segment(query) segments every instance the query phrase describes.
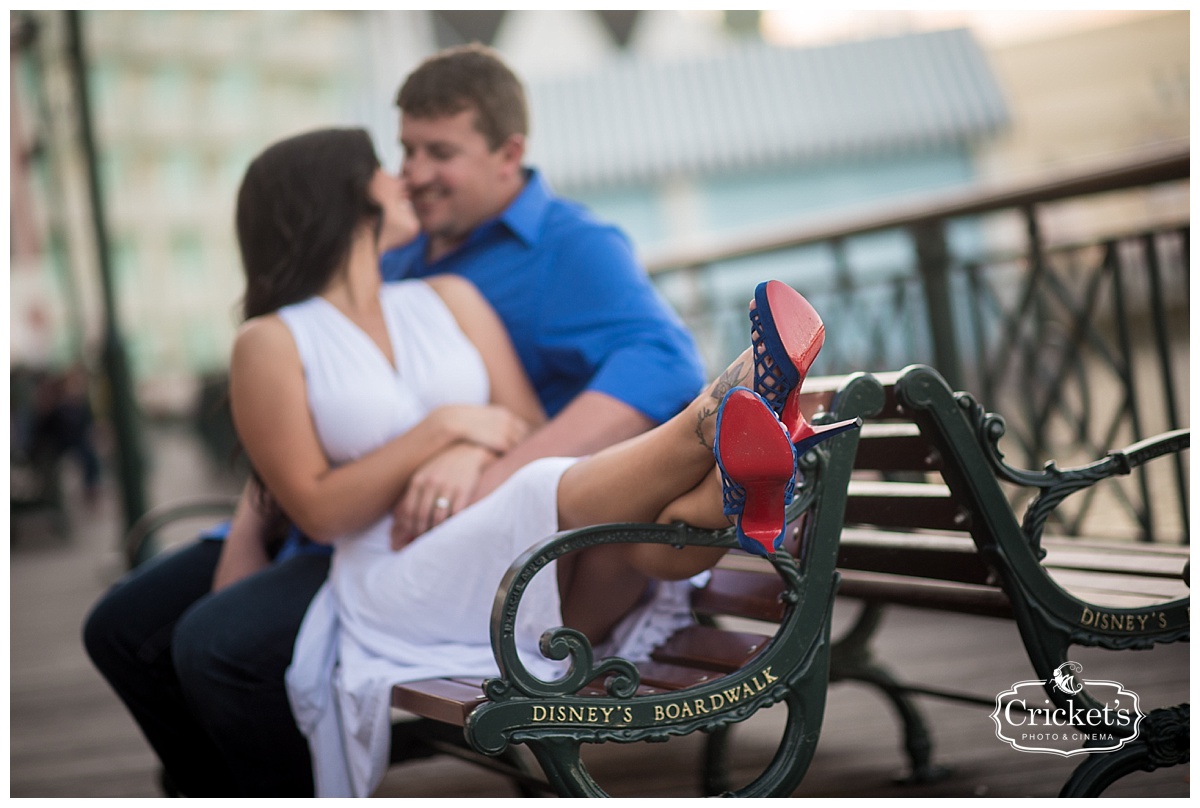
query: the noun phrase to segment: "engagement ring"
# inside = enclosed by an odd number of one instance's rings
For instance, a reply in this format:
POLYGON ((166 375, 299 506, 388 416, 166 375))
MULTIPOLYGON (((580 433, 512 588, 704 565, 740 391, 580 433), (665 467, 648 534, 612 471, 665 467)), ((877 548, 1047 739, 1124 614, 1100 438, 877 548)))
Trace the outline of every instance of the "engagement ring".
POLYGON ((450 500, 446 496, 441 496, 435 499, 435 507, 440 510, 444 510, 449 508, 450 504, 450 500))

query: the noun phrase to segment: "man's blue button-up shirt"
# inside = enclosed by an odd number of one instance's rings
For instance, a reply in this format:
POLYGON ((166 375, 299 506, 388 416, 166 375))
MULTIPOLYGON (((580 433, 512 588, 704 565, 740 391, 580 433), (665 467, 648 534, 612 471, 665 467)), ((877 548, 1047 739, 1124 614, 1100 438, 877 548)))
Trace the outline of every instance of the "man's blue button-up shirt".
POLYGON ((551 418, 584 389, 604 393, 624 402, 660 423, 682 409, 699 391, 704 381, 703 367, 693 338, 655 289, 636 259, 630 242, 618 228, 598 221, 580 205, 553 196, 539 172, 528 169, 524 189, 501 215, 478 226, 458 248, 432 263, 426 261, 426 236, 381 257, 381 271, 386 281, 454 272, 472 281, 491 303, 507 327, 518 355, 551 418))

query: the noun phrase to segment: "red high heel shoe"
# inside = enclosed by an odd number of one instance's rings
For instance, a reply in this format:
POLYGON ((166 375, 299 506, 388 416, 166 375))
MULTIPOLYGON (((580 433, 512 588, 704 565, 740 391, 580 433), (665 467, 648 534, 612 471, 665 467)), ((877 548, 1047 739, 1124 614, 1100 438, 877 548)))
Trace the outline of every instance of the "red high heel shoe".
POLYGON ((817 312, 803 296, 782 282, 773 280, 760 283, 755 292, 755 306, 749 312, 755 369, 754 387, 793 435, 806 423, 799 408, 799 396, 792 394, 798 390, 824 343, 825 328, 817 312))
POLYGON ((755 306, 748 312, 752 324, 751 337, 755 362, 755 389, 778 416, 790 435, 799 457, 821 442, 861 425, 861 418, 817 426, 810 424, 801 412, 799 392, 810 367, 823 346, 825 335, 824 325, 816 311, 804 297, 784 283, 772 280, 758 284, 755 293, 755 306))
POLYGON ((792 499, 795 484, 796 450, 786 430, 763 397, 744 387, 734 387, 727 392, 718 411, 714 452, 722 477, 724 514, 737 517, 736 533, 739 544, 748 552, 772 558, 782 542, 786 525, 785 509, 792 499))

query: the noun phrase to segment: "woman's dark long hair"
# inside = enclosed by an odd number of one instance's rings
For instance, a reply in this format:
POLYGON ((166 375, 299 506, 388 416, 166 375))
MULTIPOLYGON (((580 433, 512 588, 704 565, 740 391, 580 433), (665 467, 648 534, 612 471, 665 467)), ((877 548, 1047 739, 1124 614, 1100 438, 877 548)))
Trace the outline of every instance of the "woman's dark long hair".
POLYGON ((369 135, 362 129, 323 129, 291 137, 271 145, 250 164, 239 189, 236 208, 236 228, 246 281, 243 314, 246 320, 310 298, 319 293, 348 255, 354 230, 366 218, 373 218, 377 228, 382 210, 370 197, 367 189, 379 165, 369 135))
MULTIPOLYGON (((369 218, 378 231, 383 211, 370 197, 368 186, 380 164, 367 133, 360 129, 324 129, 291 137, 269 146, 248 167, 237 196, 235 222, 246 285, 242 311, 246 320, 316 296, 348 257, 355 228, 369 218)), ((258 485, 260 509, 265 513, 268 550, 273 554, 284 538, 289 522, 252 465, 250 474, 258 485)))

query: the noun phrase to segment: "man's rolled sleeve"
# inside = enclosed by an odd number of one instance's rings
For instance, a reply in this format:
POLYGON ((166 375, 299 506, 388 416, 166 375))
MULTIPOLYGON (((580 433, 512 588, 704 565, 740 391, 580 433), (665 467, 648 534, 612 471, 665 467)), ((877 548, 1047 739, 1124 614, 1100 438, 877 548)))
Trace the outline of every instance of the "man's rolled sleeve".
POLYGON ((603 393, 624 402, 660 424, 689 403, 704 383, 704 371, 693 339, 674 311, 667 305, 637 263, 627 239, 615 227, 593 226, 562 240, 553 265, 539 330, 559 361, 578 364, 574 370, 590 375, 585 390, 603 393))

